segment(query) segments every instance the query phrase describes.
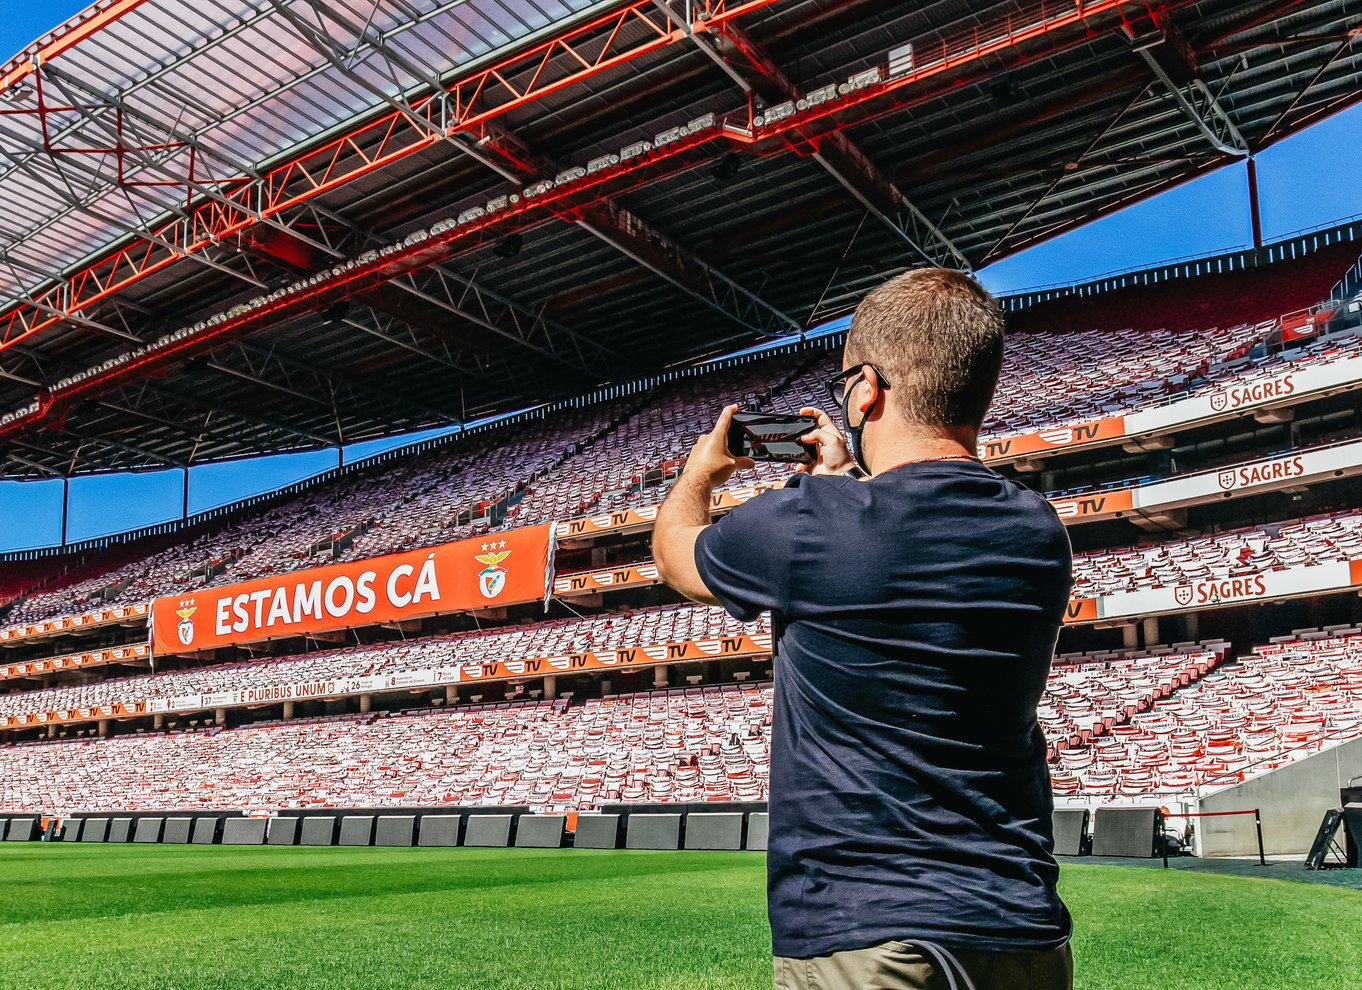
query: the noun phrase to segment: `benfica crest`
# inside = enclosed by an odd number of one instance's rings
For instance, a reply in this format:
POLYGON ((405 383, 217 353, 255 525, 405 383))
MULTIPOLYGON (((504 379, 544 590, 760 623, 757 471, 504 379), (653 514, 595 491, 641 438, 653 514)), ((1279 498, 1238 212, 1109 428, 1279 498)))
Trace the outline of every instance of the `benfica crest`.
POLYGON ((177 609, 176 614, 182 619, 177 625, 177 634, 181 644, 187 646, 193 642, 195 628, 192 616, 197 612, 197 606, 188 605, 177 609))
POLYGON ((487 599, 495 599, 505 589, 507 570, 500 564, 510 556, 512 551, 506 550, 494 551, 475 555, 474 559, 486 566, 478 574, 479 591, 487 599))

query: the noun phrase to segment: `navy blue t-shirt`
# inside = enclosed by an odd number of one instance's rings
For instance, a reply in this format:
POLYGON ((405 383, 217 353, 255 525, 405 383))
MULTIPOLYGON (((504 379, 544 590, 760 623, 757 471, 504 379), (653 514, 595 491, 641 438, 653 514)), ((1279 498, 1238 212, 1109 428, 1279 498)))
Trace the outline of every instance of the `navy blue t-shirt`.
POLYGON ((798 475, 786 489, 764 493, 704 530, 696 545, 696 563, 707 587, 732 615, 748 621, 771 609, 777 642, 770 781, 769 910, 775 955, 802 958, 908 939, 928 940, 953 950, 1046 950, 1067 942, 1072 923, 1056 891, 1046 744, 1036 716, 1071 585, 1072 555, 1066 531, 1045 500, 973 460, 908 463, 868 480, 798 475))

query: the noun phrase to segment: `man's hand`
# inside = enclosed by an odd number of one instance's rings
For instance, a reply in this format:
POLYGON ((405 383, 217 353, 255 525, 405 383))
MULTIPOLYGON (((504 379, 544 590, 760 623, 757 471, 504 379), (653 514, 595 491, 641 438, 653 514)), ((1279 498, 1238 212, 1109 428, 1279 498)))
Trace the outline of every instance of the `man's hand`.
POLYGON ((756 463, 750 458, 731 456, 727 446, 727 432, 737 406, 731 404, 722 411, 713 430, 699 438, 692 450, 681 475, 674 484, 658 513, 653 530, 653 553, 659 576, 671 587, 693 601, 713 605, 719 603, 701 579, 695 560, 695 545, 700 533, 711 523, 710 503, 713 490, 727 481, 736 470, 753 467, 756 463))
POLYGON ((734 457, 728 450, 727 435, 733 414, 737 409, 735 404, 724 408, 711 432, 700 437, 695 443, 687 460, 680 479, 698 484, 710 491, 724 484, 737 470, 755 467, 755 461, 746 457, 734 457))
POLYGON ((816 444, 816 459, 812 464, 802 465, 799 470, 814 475, 843 475, 851 471, 855 465, 845 440, 827 413, 815 408, 807 407, 800 410, 800 416, 812 416, 817 419, 818 428, 800 439, 802 443, 816 444))

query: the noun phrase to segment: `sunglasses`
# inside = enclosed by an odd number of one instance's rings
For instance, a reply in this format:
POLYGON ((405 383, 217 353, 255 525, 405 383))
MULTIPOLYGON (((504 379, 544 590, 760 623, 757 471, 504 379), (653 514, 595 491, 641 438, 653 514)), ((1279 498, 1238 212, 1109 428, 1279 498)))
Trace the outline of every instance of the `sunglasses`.
POLYGON ((867 368, 872 368, 877 374, 881 388, 886 389, 890 388, 890 384, 881 370, 875 365, 868 363, 863 363, 837 373, 826 380, 825 385, 834 403, 839 407, 844 404, 846 393, 854 384, 854 379, 862 375, 867 368))

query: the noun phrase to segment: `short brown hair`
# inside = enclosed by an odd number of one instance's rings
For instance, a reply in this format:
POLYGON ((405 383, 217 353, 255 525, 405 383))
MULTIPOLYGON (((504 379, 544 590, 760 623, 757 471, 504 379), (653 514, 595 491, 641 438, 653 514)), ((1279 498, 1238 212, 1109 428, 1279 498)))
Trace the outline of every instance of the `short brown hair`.
POLYGON ((847 365, 870 363, 882 370, 890 385, 889 397, 908 422, 937 427, 980 427, 997 386, 1003 355, 1003 318, 998 302, 971 277, 948 268, 924 268, 907 271, 872 291, 857 308, 844 346, 847 365))

